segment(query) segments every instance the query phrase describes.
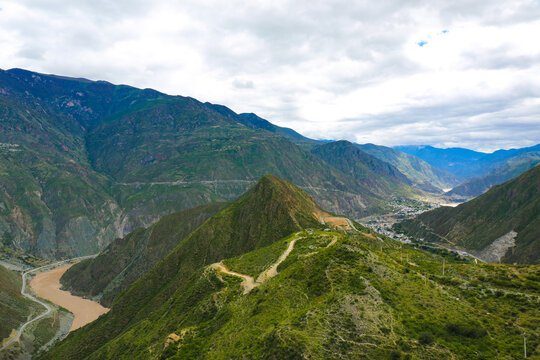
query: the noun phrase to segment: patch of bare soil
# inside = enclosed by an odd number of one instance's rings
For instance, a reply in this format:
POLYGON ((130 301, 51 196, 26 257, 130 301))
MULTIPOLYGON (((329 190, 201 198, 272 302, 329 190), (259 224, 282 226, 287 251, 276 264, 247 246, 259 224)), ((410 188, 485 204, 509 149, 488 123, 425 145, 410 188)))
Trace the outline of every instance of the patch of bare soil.
POLYGON ((317 219, 319 222, 324 223, 324 221, 323 219, 328 216, 332 216, 330 214, 323 211, 319 209, 316 209, 313 213, 313 214, 317 219))
POLYGON ((349 223, 346 218, 340 217, 325 217, 324 219, 325 223, 336 227, 341 230, 352 230, 352 229, 349 223))

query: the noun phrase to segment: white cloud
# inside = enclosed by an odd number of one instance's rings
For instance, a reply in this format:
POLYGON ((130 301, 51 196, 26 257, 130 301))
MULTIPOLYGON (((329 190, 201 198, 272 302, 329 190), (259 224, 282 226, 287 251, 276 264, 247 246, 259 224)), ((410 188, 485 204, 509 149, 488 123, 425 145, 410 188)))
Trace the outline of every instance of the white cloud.
POLYGON ((532 0, 504 1, 487 0, 425 1, 309 1, 305 0, 241 1, 198 0, 175 3, 170 1, 84 0, 73 2, 58 0, 5 0, 0 2, 0 64, 2 68, 20 67, 43 72, 105 80, 195 97, 200 100, 223 104, 238 112, 254 112, 277 124, 291 127, 310 136, 321 138, 333 137, 390 145, 406 143, 461 146, 484 150, 531 145, 540 141, 540 49, 536 38, 540 30, 540 4, 532 0))

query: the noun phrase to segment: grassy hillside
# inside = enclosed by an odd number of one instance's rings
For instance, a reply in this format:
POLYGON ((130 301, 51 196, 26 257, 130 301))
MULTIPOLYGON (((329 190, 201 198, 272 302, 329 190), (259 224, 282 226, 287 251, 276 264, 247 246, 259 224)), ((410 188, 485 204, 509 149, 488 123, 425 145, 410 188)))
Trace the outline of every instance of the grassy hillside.
POLYGON ((0 343, 5 339, 9 337, 13 330, 17 330, 26 320, 28 316, 43 310, 38 306, 33 302, 23 297, 20 292, 21 290, 22 281, 20 273, 9 270, 0 265, 0 343))
POLYGON ((461 182, 459 177, 447 172, 434 167, 417 157, 388 147, 371 144, 362 144, 364 145, 354 144, 361 150, 377 158, 394 166, 402 173, 408 177, 410 181, 422 190, 434 192, 441 192, 442 189, 453 187, 461 182))
POLYGON ((488 173, 486 175, 470 179, 446 193, 446 195, 454 197, 462 197, 471 198, 479 195, 490 189, 492 186, 500 184, 520 175, 524 172, 534 167, 540 163, 540 152, 529 153, 524 154, 510 160, 502 166, 494 169, 488 173))
MULTIPOLYGON (((476 265, 455 258, 451 254, 435 255, 402 245, 382 237, 378 240, 370 233, 346 234, 327 232, 300 233, 289 257, 278 267, 278 275, 244 295, 238 277, 222 274, 210 267, 199 268, 188 280, 181 283, 162 305, 149 310, 125 332, 100 333, 104 323, 113 321, 109 315, 72 334, 40 359, 70 358, 87 359, 246 359, 479 359, 500 358, 517 359, 523 356, 523 332, 527 334, 528 357, 540 358, 540 329, 535 325, 539 322, 540 267, 476 265), (443 259, 446 263, 444 276, 442 272, 443 259)), ((282 247, 270 245, 230 260, 233 271, 241 271, 266 262, 268 257, 276 258, 282 247)), ((145 277, 133 287, 148 286, 153 278, 145 277)))
POLYGON ((123 238, 113 241, 98 257, 80 262, 69 269, 61 278, 61 283, 73 293, 98 299, 104 306, 110 306, 115 298, 125 289, 151 269, 160 261, 188 235, 200 226, 210 217, 225 207, 226 203, 210 203, 193 209, 185 210, 165 216, 159 221, 148 228, 139 228, 123 238))
MULTIPOLYGON (((307 228, 317 228, 322 226, 314 215, 320 209, 307 194, 286 180, 281 180, 271 175, 266 175, 251 189, 238 200, 212 217, 203 225, 187 237, 163 260, 156 265, 153 269, 124 292, 113 303, 111 311, 88 328, 94 340, 79 345, 74 348, 59 350, 68 354, 67 358, 81 358, 81 354, 95 351, 109 340, 128 330, 146 318, 148 314, 158 310, 166 309, 177 295, 205 266, 223 259, 234 257, 258 248, 267 246, 292 233, 307 228)), ((77 331, 72 336, 82 336, 83 332, 77 331)))
POLYGON ((536 166, 514 179, 492 188, 481 196, 453 208, 443 207, 421 214, 416 219, 408 220, 396 225, 396 229, 419 238, 424 238, 429 241, 440 242, 446 245, 456 246, 478 253, 489 246, 495 240, 512 231, 517 232, 514 247, 507 251, 502 260, 509 263, 513 262, 535 264, 540 263, 540 166, 536 166))

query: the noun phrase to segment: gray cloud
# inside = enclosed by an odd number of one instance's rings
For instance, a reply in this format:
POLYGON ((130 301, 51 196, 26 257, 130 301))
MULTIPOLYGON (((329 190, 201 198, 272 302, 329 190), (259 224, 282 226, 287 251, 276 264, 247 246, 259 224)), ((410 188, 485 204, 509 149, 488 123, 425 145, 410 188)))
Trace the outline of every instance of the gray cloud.
POLYGON ((252 89, 254 88, 254 84, 253 81, 249 80, 245 80, 235 79, 233 82, 234 87, 240 89, 252 89))
POLYGON ((73 2, 58 0, 4 0, 0 14, 0 66, 29 68, 33 70, 155 88, 168 93, 192 96, 201 100, 224 104, 239 112, 255 112, 269 120, 318 138, 328 137, 370 141, 389 145, 415 143, 464 145, 477 149, 524 146, 539 141, 540 56, 535 37, 540 31, 540 5, 538 1, 462 0, 451 1, 435 0, 336 1, 278 0, 263 2, 188 0, 181 2, 134 0, 84 0, 73 2), (422 48, 416 44, 421 41, 428 41, 422 48))

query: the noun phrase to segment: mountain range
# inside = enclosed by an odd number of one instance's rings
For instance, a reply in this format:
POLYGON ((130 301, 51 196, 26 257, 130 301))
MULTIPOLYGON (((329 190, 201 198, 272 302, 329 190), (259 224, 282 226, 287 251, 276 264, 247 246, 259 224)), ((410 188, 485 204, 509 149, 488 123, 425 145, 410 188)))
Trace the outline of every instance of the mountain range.
MULTIPOLYGON (((264 177, 242 197, 213 216, 179 243, 166 257, 113 301, 111 311, 72 334, 37 359, 305 359, 352 359, 356 358, 391 359, 479 358, 514 357, 522 352, 522 332, 527 331, 530 357, 538 354, 539 328, 534 324, 538 316, 537 298, 540 287, 540 272, 537 268, 513 267, 495 269, 494 265, 473 266, 449 252, 428 253, 396 242, 356 224, 357 231, 322 231, 321 216, 329 216, 303 191, 287 181, 269 175, 264 177), (278 264, 274 275, 267 275, 273 264, 278 264), (249 286, 249 277, 258 281, 249 286)), ((182 227, 181 218, 170 218, 182 227)), ((85 267, 94 267, 97 263, 89 262, 85 267)))
POLYGON ((460 149, 439 149, 427 146, 398 147, 402 151, 373 144, 356 144, 344 141, 332 142, 309 139, 291 129, 277 126, 253 114, 237 114, 225 106, 199 102, 192 98, 166 95, 151 89, 141 89, 99 81, 40 74, 19 69, 0 71, 0 235, 3 242, 42 257, 58 258, 97 253, 117 238, 121 238, 139 227, 147 227, 167 214, 212 202, 234 200, 266 173, 271 173, 294 182, 307 191, 324 208, 356 218, 389 211, 388 201, 396 197, 419 199, 427 193, 438 194, 453 187, 446 195, 451 198, 466 199, 479 195, 492 186, 516 176, 536 164, 539 156, 538 147, 499 151, 489 154, 460 149), (471 178, 460 185, 464 176, 481 173, 481 177, 471 178))
MULTIPOLYGON (((540 356, 539 300, 540 274, 540 265, 539 146, 485 154, 464 149, 439 149, 425 146, 389 147, 345 141, 314 140, 252 114, 238 114, 226 107, 180 96, 171 96, 153 90, 11 69, 0 74, 0 257, 14 253, 20 266, 35 266, 48 262, 28 255, 56 258, 99 253, 70 267, 59 280, 65 289, 109 307, 111 311, 55 343, 71 318, 60 308, 27 329, 18 347, 1 354, 11 358, 33 354, 39 359, 185 359, 473 359, 522 357, 525 333, 530 359, 540 356), (398 242, 358 224, 354 219, 395 211, 395 205, 428 198, 463 199, 479 196, 454 208, 442 207, 397 224, 393 228, 414 238, 412 244, 398 242)), ((20 294, 21 276, 0 266, 0 338, 6 340, 28 318, 43 310, 20 294)))
POLYGON ((383 146, 371 144, 356 144, 360 149, 396 167, 414 183, 419 187, 427 191, 435 192, 454 187, 461 182, 459 177, 449 172, 430 165, 425 161, 418 157, 407 153, 383 146))
POLYGON ((14 246, 42 257, 59 258, 96 253, 105 248, 114 238, 121 238, 140 226, 148 226, 166 214, 211 202, 234 200, 266 173, 271 173, 297 183, 327 209, 357 218, 388 211, 387 200, 393 196, 385 190, 400 189, 400 194, 416 198, 426 191, 442 192, 439 187, 457 183, 451 175, 435 169, 421 160, 385 147, 378 147, 375 156, 360 146, 364 153, 358 160, 367 162, 366 166, 376 177, 367 177, 326 161, 311 150, 324 143, 306 138, 290 129, 279 127, 253 114, 237 114, 224 106, 200 102, 192 98, 166 95, 150 89, 141 89, 99 81, 40 74, 19 69, 0 71, 0 234, 14 246), (381 157, 391 158, 390 165, 381 163, 381 157))
POLYGON ((520 157, 522 161, 528 156, 536 157, 540 156, 540 143, 534 146, 516 149, 502 150, 498 150, 492 153, 485 153, 462 148, 450 148, 442 149, 427 145, 409 146, 396 146, 395 149, 413 155, 422 159, 435 167, 449 172, 459 177, 463 180, 485 175, 511 161, 516 160, 520 157))
POLYGON ((445 246, 456 247, 469 251, 483 259, 490 262, 522 263, 527 264, 540 264, 540 164, 519 176, 500 185, 495 186, 484 194, 454 208, 450 207, 442 207, 420 214, 416 218, 402 222, 394 226, 396 230, 432 242, 440 243, 445 246))
POLYGON ((481 176, 471 178, 444 194, 451 197, 463 198, 467 199, 480 195, 495 185, 501 184, 517 176, 534 167, 540 163, 540 152, 529 152, 509 159, 504 165, 496 168, 481 176))

